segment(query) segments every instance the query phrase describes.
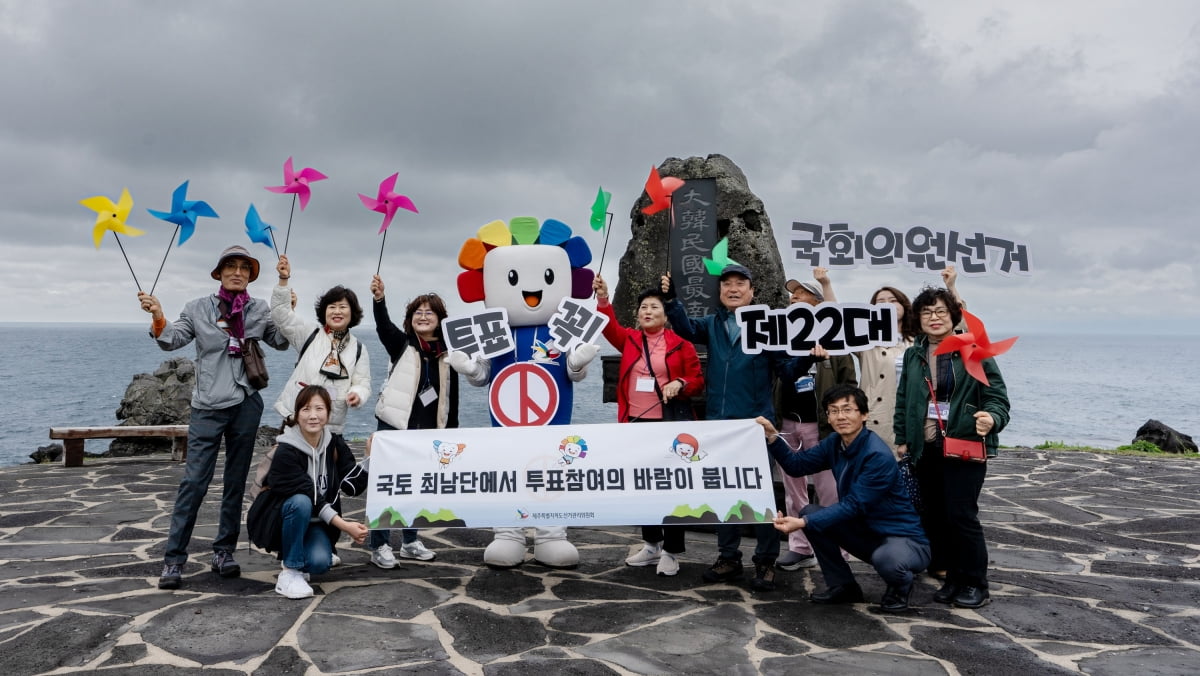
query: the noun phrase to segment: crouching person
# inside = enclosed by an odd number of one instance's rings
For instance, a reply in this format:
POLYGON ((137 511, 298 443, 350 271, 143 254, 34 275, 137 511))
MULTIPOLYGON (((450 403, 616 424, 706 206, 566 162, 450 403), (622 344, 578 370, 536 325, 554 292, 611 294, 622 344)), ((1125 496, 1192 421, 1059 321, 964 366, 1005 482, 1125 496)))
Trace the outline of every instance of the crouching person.
POLYGON ((365 524, 342 518, 339 492, 357 496, 367 487, 367 459, 357 465, 352 451, 340 435, 334 436, 328 427, 332 398, 323 386, 311 385, 302 388, 296 397, 293 415, 287 420, 263 488, 247 516, 248 529, 255 544, 278 553, 283 565, 275 590, 291 600, 312 597, 314 592, 307 582, 310 576, 325 573, 332 565, 333 545, 344 531, 357 544, 363 544, 369 532, 365 524))
POLYGON ((887 443, 864 425, 868 418, 867 397, 860 388, 839 384, 826 391, 821 403, 836 434, 829 436, 813 448, 793 452, 766 418, 758 418, 766 433, 769 452, 785 473, 797 477, 831 469, 837 480, 839 502, 829 506, 806 505, 798 517, 779 515, 775 520, 775 527, 786 534, 802 528, 811 544, 825 580, 826 590, 810 594, 811 602, 825 604, 863 602, 863 593, 838 548, 844 549, 864 561, 870 562, 887 584, 880 610, 891 613, 906 613, 915 575, 928 567, 931 548, 899 474, 898 466, 887 443))

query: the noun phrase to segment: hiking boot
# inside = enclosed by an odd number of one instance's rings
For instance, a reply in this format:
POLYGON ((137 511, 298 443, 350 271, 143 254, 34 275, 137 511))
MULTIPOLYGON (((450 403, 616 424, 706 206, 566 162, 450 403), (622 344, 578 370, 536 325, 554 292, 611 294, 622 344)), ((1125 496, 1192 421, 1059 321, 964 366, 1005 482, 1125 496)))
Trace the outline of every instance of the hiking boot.
POLYGON ((224 578, 234 578, 240 576, 240 567, 234 558, 232 552, 221 550, 215 550, 212 556, 211 565, 212 572, 217 573, 224 578))
POLYGON ((743 574, 743 565, 741 559, 735 559, 719 558, 714 564, 702 574, 702 579, 706 582, 712 583, 717 582, 729 582, 740 578, 743 574))
POLYGON ((385 569, 391 569, 398 565, 392 549, 389 544, 383 544, 372 551, 370 562, 378 567, 385 569))
POLYGON ((779 569, 787 571, 795 571, 804 568, 811 568, 816 566, 817 562, 813 554, 804 554, 788 550, 777 560, 776 565, 779 569))
POLYGON ((284 568, 279 575, 275 589, 276 592, 285 597, 291 599, 300 599, 312 597, 314 592, 310 585, 306 582, 304 574, 299 570, 284 568))
POLYGON ((864 598, 861 587, 855 582, 844 585, 839 585, 829 588, 822 592, 813 592, 809 597, 811 602, 819 604, 847 604, 863 602, 864 598))
POLYGON ((657 563, 656 571, 657 575, 668 577, 677 575, 680 568, 678 561, 674 555, 663 551, 657 563))
POLYGON ((898 587, 888 586, 883 595, 880 602, 880 611, 885 613, 896 614, 901 614, 906 613, 910 610, 909 601, 911 593, 911 585, 906 589, 902 589, 898 587))
POLYGON ((953 582, 947 582, 934 593, 933 599, 936 603, 951 604, 953 600, 959 593, 961 589, 959 585, 953 582))
POLYGON ((179 589, 181 585, 181 578, 182 564, 177 564, 165 563, 158 583, 158 589, 170 590, 179 589))
POLYGON ((761 592, 768 592, 776 590, 775 579, 775 560, 773 559, 755 563, 755 574, 751 584, 751 590, 761 592))
POLYGON ((663 552, 660 543, 650 543, 646 542, 641 550, 625 559, 626 565, 636 567, 648 566, 659 563, 663 552))
POLYGON ((977 609, 987 604, 990 599, 990 595, 987 589, 981 587, 971 586, 964 586, 954 598, 952 602, 954 606, 961 608, 972 609, 977 609))
POLYGON ((407 543, 403 543, 399 551, 400 558, 413 559, 424 561, 432 560, 437 556, 434 552, 425 547, 420 539, 407 543))

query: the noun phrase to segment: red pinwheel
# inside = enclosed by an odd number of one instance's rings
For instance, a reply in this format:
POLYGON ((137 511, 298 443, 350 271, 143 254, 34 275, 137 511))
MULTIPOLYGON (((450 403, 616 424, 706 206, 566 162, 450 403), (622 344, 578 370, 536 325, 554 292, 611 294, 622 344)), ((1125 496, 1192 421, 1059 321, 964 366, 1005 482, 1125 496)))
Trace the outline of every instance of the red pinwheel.
POLYGON ((389 226, 398 208, 402 208, 415 213, 419 213, 411 199, 406 196, 394 193, 398 172, 384 179, 379 185, 378 194, 375 198, 359 193, 360 200, 369 209, 385 215, 378 234, 384 233, 389 226))
POLYGON ((982 365, 982 360, 1003 354, 1009 350, 1016 341, 1016 336, 992 344, 981 320, 964 309, 962 314, 967 324, 968 332, 950 336, 944 339, 935 351, 935 355, 945 354, 958 351, 962 358, 966 372, 984 385, 990 385, 982 365))
POLYGON ((672 193, 684 184, 684 180, 674 177, 661 178, 656 167, 652 167, 650 174, 645 185, 645 190, 652 203, 642 209, 642 213, 648 216, 668 208, 671 202, 670 198, 672 193))
POLYGON ((277 193, 292 193, 298 197, 301 210, 305 209, 311 195, 309 184, 316 181, 327 179, 326 175, 312 168, 305 168, 298 172, 293 171, 293 158, 289 157, 284 164, 284 186, 266 186, 267 190, 277 193))

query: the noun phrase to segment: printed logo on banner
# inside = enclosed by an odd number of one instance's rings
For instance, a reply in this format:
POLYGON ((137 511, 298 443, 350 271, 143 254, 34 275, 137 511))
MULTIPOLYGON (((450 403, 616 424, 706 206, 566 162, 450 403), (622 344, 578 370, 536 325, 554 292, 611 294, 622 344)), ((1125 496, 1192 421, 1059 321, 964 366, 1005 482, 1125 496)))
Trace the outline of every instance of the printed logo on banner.
POLYGON ((515 346, 509 327, 507 312, 504 307, 487 309, 473 315, 462 315, 447 319, 442 322, 443 331, 448 349, 463 352, 480 359, 489 359, 514 350, 515 346))
POLYGON ((496 375, 489 392, 489 403, 492 416, 504 427, 547 425, 553 419, 560 401, 558 386, 550 372, 533 362, 518 362, 505 367, 496 375))
POLYGON ((466 450, 466 444, 459 443, 445 442, 438 440, 433 441, 434 457, 440 465, 440 469, 444 470, 460 455, 466 450))
POLYGON ((796 303, 781 309, 773 309, 765 305, 745 306, 737 309, 736 318, 741 328, 740 337, 742 350, 748 354, 758 354, 764 351, 784 351, 793 356, 807 355, 818 343, 832 355, 840 355, 867 350, 878 345, 886 346, 895 344, 898 339, 896 332, 895 307, 889 303, 874 305, 862 303, 839 303, 824 302, 814 306, 803 303, 796 303))
POLYGON ((549 321, 548 328, 553 339, 552 343, 565 353, 582 344, 591 343, 608 322, 608 317, 593 310, 570 298, 563 298, 559 304, 557 312, 549 321))
POLYGON ((873 267, 887 268, 902 264, 914 270, 941 271, 949 264, 955 264, 960 274, 974 276, 996 273, 1003 275, 1031 273, 1030 253, 1026 244, 978 232, 969 233, 952 230, 936 232, 923 226, 914 226, 905 231, 894 230, 884 227, 874 227, 862 232, 852 231, 847 223, 834 223, 827 226, 801 222, 792 222, 793 238, 791 243, 796 259, 814 267, 849 268, 864 264, 873 267))

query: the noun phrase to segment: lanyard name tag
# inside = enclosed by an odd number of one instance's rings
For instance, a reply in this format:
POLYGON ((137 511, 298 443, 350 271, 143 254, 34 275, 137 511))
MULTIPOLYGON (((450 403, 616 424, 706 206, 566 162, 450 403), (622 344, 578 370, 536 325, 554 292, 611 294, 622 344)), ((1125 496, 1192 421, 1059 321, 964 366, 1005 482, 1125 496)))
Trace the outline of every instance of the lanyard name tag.
POLYGON ((644 376, 642 377, 638 377, 635 386, 635 391, 640 392, 654 392, 655 390, 654 386, 655 380, 654 378, 644 376))
POLYGON ((803 376, 795 381, 795 391, 798 393, 812 392, 815 388, 815 379, 811 376, 803 376))
POLYGON ((419 392, 418 399, 422 406, 428 406, 437 399, 437 392, 431 386, 427 386, 419 392))
POLYGON ((935 419, 939 418, 944 419, 948 418, 950 406, 948 402, 930 402, 927 415, 927 418, 931 419, 935 419))

